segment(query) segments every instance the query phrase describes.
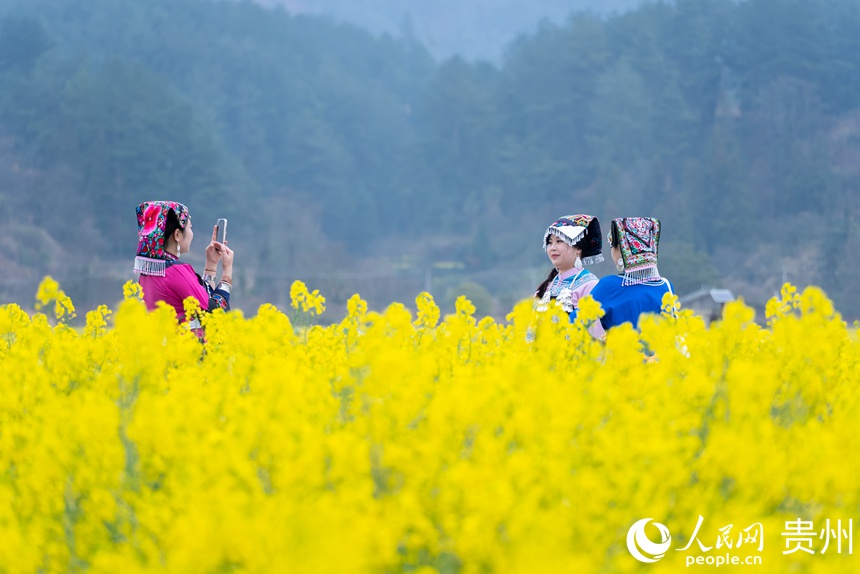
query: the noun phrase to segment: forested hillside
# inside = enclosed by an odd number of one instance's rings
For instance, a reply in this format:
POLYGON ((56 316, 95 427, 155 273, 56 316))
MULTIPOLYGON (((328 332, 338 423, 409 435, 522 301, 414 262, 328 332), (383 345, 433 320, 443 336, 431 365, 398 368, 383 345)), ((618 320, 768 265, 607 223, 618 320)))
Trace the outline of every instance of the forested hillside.
POLYGON ((785 281, 823 286, 847 316, 860 316, 855 294, 860 270, 860 4, 834 0, 685 0, 647 5, 618 16, 573 15, 563 26, 548 25, 511 45, 501 66, 452 59, 437 64, 415 39, 379 37, 352 27, 251 4, 200 0, 8 0, 0 6, 0 249, 0 297, 6 300, 43 273, 53 273, 80 299, 129 277, 135 242, 134 206, 145 199, 172 198, 189 204, 199 233, 194 247, 202 252, 206 228, 217 216, 228 216, 245 301, 282 301, 290 278, 329 278, 328 291, 335 300, 359 290, 377 304, 394 297, 404 300, 428 283, 440 298, 464 280, 478 283, 503 306, 527 292, 549 267, 538 243, 548 222, 565 213, 592 212, 605 221, 620 215, 652 215, 664 220, 661 268, 682 293, 709 284, 727 286, 759 305, 785 281))
POLYGON ((626 11, 640 4, 642 0, 532 0, 526 3, 519 0, 438 0, 419 2, 411 0, 268 0, 252 0, 258 4, 270 7, 283 7, 292 13, 322 16, 357 25, 375 34, 410 35, 418 39, 437 60, 459 55, 468 60, 500 61, 507 45, 517 36, 535 28, 543 21, 560 23, 573 11, 588 11, 603 15, 626 11))

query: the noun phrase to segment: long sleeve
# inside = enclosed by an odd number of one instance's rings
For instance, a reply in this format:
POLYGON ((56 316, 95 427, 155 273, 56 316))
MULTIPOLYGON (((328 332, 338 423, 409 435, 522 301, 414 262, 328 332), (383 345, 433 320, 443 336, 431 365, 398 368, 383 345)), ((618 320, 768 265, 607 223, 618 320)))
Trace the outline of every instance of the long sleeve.
MULTIPOLYGON (((576 290, 574 290, 575 295, 573 296, 576 306, 569 314, 570 321, 574 322, 578 316, 579 306, 579 301, 587 295, 592 295, 592 291, 599 281, 595 280, 587 283, 576 290)), ((601 319, 597 319, 588 326, 589 333, 596 338, 600 339, 605 337, 606 333, 602 323, 601 319)))
POLYGON ((571 289, 571 302, 573 305, 575 312, 579 307, 579 301, 591 293, 591 292, 598 283, 598 279, 592 275, 590 276, 594 279, 583 283, 571 289))
POLYGON ((220 288, 215 288, 210 285, 201 279, 202 284, 207 292, 209 300, 209 311, 212 311, 216 308, 220 308, 226 311, 230 310, 230 292, 220 288))

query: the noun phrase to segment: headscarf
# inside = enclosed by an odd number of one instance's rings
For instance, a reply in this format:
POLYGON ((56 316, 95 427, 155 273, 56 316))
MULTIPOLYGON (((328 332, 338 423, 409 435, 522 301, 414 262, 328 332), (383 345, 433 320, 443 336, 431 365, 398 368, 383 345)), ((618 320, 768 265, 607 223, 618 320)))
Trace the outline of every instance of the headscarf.
POLYGON ((185 230, 189 219, 189 213, 187 207, 181 203, 169 201, 151 201, 140 204, 136 209, 139 239, 134 266, 134 273, 149 275, 165 276, 166 262, 169 257, 165 249, 166 240, 165 236, 167 217, 170 210, 174 212, 179 222, 180 229, 185 230))
POLYGON ((595 216, 583 214, 565 216, 558 219, 547 228, 544 235, 543 248, 547 250, 550 236, 555 235, 571 246, 576 246, 582 249, 581 261, 585 265, 595 264, 603 261, 602 250, 602 240, 599 222, 595 216))
POLYGON ((619 246, 621 251, 624 275, 622 285, 632 285, 661 279, 657 268, 658 250, 661 224, 658 219, 643 217, 626 217, 614 219, 611 224, 611 228, 608 240, 611 246, 619 246))

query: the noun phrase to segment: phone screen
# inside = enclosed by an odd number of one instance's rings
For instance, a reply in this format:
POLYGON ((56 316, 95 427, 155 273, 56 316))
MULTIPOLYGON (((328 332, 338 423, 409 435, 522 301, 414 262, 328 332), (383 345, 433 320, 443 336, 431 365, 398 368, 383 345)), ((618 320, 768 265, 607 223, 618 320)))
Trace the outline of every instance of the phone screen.
POLYGON ((216 241, 223 244, 226 240, 227 223, 227 219, 222 218, 217 220, 217 224, 216 241))

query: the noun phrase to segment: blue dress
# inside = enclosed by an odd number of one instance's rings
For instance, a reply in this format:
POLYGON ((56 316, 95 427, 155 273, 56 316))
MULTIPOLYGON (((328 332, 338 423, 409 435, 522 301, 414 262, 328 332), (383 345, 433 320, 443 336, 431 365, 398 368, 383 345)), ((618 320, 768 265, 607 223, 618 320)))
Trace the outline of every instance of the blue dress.
MULTIPOLYGON (((645 313, 660 313, 662 309, 662 299, 665 294, 674 292, 669 281, 664 278, 626 286, 622 285, 623 276, 617 275, 609 275, 601 278, 590 294, 601 306, 605 314, 600 320, 604 329, 608 330, 612 327, 628 322, 638 329, 639 316, 645 313)), ((571 314, 571 319, 575 319, 576 311, 571 314)))

